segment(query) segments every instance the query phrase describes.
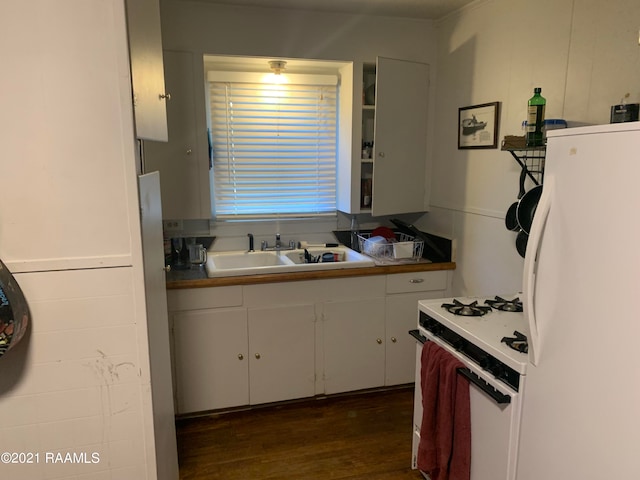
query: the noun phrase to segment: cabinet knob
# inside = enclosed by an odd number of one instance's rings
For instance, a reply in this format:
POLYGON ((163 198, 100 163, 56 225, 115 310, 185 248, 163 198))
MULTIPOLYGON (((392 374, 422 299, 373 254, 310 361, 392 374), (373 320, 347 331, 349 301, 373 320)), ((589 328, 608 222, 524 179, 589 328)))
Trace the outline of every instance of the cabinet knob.
POLYGON ((391 337, 391 339, 392 343, 396 343, 397 342, 397 338, 395 337, 391 337))
POLYGON ((377 338, 377 340, 376 340, 378 344, 382 344, 382 340, 381 338, 377 338))
POLYGON ((260 353, 256 353, 255 356, 256 359, 260 359, 261 357, 260 353))
POLYGON ((416 278, 409 280, 409 282, 414 284, 423 283, 424 281, 424 279, 422 278, 416 278))
POLYGON ((166 99, 167 101, 171 100, 171 94, 169 93, 165 93, 163 94, 159 94, 159 98, 162 99, 166 99))
POLYGON ((171 265, 165 265, 167 266, 163 267, 163 270, 168 273, 169 272, 171 271, 171 265))
POLYGON ((243 360, 244 358, 243 354, 241 352, 239 355, 238 353, 238 358, 239 360, 243 360))
POLYGON ((385 157, 385 153, 383 152, 379 152, 378 155, 379 157, 383 158, 385 157))
POLYGON ((189 147, 186 151, 187 156, 188 155, 191 155, 192 151, 191 147, 190 149, 189 147))

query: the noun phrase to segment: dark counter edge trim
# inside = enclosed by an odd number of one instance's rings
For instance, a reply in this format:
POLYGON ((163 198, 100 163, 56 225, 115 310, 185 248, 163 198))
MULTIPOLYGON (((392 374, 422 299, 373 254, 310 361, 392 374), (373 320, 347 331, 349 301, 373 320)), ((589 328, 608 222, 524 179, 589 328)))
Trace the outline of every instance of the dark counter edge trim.
POLYGON ((416 272, 449 270, 455 270, 456 266, 455 262, 439 263, 408 264, 398 265, 382 265, 370 267, 315 271, 293 272, 288 272, 269 274, 238 276, 197 279, 186 279, 166 282, 167 289, 203 288, 220 286, 245 285, 322 279, 339 278, 416 272))

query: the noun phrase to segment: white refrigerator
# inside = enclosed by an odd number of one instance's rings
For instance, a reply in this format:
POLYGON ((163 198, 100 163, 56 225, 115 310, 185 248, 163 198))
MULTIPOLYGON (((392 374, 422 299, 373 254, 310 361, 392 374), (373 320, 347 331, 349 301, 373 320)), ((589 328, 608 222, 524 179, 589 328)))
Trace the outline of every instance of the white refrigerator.
POLYGON ((640 478, 640 368, 636 341, 640 338, 640 316, 638 310, 640 295, 640 193, 640 122, 560 130, 549 132, 543 193, 537 208, 526 253, 523 282, 525 315, 530 327, 529 350, 530 365, 527 371, 517 470, 517 480, 557 480, 636 479, 640 478))

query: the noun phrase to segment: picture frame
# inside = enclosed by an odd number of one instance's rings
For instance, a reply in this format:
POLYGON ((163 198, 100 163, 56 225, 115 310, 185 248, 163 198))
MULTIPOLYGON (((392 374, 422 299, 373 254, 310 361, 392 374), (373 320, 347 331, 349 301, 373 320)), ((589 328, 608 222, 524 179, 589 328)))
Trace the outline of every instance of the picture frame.
POLYGON ((498 147, 498 134, 500 102, 492 102, 488 103, 459 108, 458 117, 458 149, 494 149, 498 147))

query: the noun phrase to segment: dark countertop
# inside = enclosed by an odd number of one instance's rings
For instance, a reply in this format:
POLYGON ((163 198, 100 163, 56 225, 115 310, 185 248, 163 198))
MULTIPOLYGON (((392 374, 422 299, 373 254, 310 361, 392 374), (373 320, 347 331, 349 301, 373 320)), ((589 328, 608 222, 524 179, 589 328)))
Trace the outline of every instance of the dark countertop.
POLYGON ((333 270, 325 270, 292 272, 208 278, 204 267, 193 267, 188 270, 172 270, 166 274, 167 289, 201 288, 236 285, 246 285, 281 282, 365 276, 444 270, 454 270, 456 266, 455 262, 436 263, 424 262, 397 264, 388 264, 357 268, 349 268, 333 270))

